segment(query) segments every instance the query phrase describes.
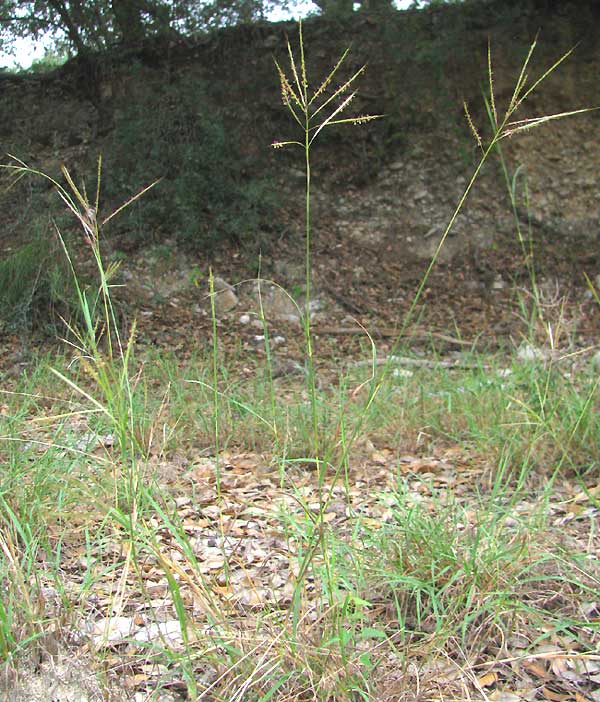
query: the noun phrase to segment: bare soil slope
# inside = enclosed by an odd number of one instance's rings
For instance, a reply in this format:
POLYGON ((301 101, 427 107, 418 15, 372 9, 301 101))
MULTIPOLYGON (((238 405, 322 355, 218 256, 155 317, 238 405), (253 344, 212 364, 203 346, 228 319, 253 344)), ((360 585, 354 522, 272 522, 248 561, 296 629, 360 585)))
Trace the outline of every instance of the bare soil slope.
MULTIPOLYGON (((538 44, 530 67, 530 84, 576 43, 576 50, 516 115, 522 119, 598 105, 600 97, 596 79, 599 53, 593 4, 569 3, 540 8, 533 3, 476 3, 380 18, 359 14, 348 24, 315 17, 305 23, 305 37, 310 79, 317 85, 346 46, 353 46, 348 71, 368 62, 368 69, 356 100, 355 113, 385 114, 376 124, 328 131, 313 151, 313 267, 323 326, 331 332, 348 326, 350 315, 387 334, 399 324, 453 211, 481 155, 461 110, 465 100, 483 138, 488 131, 482 91, 485 87, 488 37, 492 51, 497 110, 505 110, 528 48, 539 30, 538 44)), ((262 274, 298 295, 302 289, 304 244, 302 152, 270 150, 271 141, 293 137, 293 125, 281 104, 272 56, 286 62, 285 38, 297 43, 297 28, 291 24, 233 28, 199 40, 144 46, 132 54, 116 51, 87 60, 75 60, 55 73, 39 76, 0 76, 3 95, 0 136, 7 150, 56 177, 63 162, 79 177, 94 173, 96 154, 108 148, 123 101, 136 101, 151 80, 202 81, 210 86, 210 100, 229 129, 239 135, 245 154, 260 172, 275 180, 280 197, 279 213, 253 244, 240 228, 241 247, 228 240, 211 252, 193 246, 180 247, 167 211, 157 218, 155 229, 134 240, 124 231, 107 239, 107 250, 125 258, 123 269, 131 315, 141 316, 142 328, 157 340, 163 338, 162 317, 171 329, 175 312, 180 328, 202 336, 202 277, 210 265, 231 284, 262 274)), ((499 159, 491 160, 460 214, 425 290, 420 329, 493 346, 518 337, 522 326, 514 311, 515 294, 529 287, 531 269, 550 303, 568 297, 571 332, 586 341, 596 336, 597 314, 586 290, 585 273, 593 280, 598 272, 597 111, 558 121, 503 142, 504 156, 518 196, 517 216, 528 244, 521 247, 499 159)), ((51 202, 55 195, 43 188, 34 197, 21 193, 5 200, 1 244, 5 252, 27 233, 25 213, 51 202)), ((127 182, 111 189, 107 211, 148 182, 127 182)), ((156 104, 156 110, 177 114, 175 105, 156 104)), ((238 334, 240 306, 229 315, 238 334)), ((111 162, 105 165, 104 181, 111 181, 111 162)))

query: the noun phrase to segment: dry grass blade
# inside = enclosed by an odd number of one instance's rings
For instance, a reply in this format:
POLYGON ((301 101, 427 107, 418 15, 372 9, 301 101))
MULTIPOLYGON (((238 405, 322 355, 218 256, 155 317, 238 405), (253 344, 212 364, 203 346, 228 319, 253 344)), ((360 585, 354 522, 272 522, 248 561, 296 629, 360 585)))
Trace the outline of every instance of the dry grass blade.
POLYGON ((85 210, 89 209, 90 205, 86 196, 82 194, 75 184, 66 166, 62 165, 61 167, 61 171, 71 190, 74 194, 77 200, 81 206, 85 210))

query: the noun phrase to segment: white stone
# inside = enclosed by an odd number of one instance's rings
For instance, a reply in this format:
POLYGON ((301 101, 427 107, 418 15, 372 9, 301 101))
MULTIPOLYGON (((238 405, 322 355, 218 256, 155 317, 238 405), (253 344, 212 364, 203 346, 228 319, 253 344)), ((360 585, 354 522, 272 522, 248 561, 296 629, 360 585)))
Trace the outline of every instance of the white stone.
POLYGON ((528 344, 522 344, 517 351, 517 358, 522 361, 530 362, 544 359, 544 355, 542 351, 528 344))
POLYGON ((142 642, 149 642, 157 640, 163 640, 172 646, 176 646, 182 643, 183 639, 183 635, 179 620, 170 620, 163 622, 157 622, 151 623, 145 626, 138 631, 133 638, 137 641, 142 642))

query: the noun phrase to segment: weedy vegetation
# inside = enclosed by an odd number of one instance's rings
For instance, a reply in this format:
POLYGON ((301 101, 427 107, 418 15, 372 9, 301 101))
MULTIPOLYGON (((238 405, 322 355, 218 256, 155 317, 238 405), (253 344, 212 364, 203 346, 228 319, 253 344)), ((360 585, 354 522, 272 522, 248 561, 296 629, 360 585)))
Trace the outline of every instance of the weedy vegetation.
MULTIPOLYGON (((92 197, 67 171, 51 184, 77 224, 97 273, 97 289, 83 285, 68 246, 56 230, 79 312, 67 322, 65 354, 40 359, 34 372, 0 397, 0 657, 5 688, 24 699, 27 681, 18 676, 49 658, 67 659, 76 650, 111 700, 124 698, 111 681, 115 674, 138 699, 234 700, 297 700, 534 699, 532 689, 548 691, 547 699, 585 698, 598 663, 597 467, 599 462, 598 375, 586 358, 572 364, 559 341, 565 322, 562 307, 546 305, 531 268, 531 291, 520 300, 532 347, 538 348, 540 330, 546 330, 548 353, 520 360, 471 352, 451 366, 442 359, 411 365, 405 335, 451 227, 487 160, 501 151, 502 139, 574 112, 516 121, 515 114, 567 56, 530 83, 532 44, 504 113, 495 102, 490 51, 486 103, 490 122, 487 136, 467 117, 482 155, 421 281, 390 353, 382 365, 367 330, 367 364, 336 368, 337 382, 319 385, 311 322, 311 155, 324 128, 356 128, 378 116, 348 116, 363 68, 337 84, 347 51, 314 90, 309 84, 302 31, 297 49, 288 43, 287 63, 277 63, 282 98, 299 136, 273 143, 301 149, 305 171, 305 296, 302 313, 306 367, 305 380, 278 380, 272 369, 268 323, 262 314, 267 363, 251 377, 236 377, 220 344, 212 273, 210 278, 213 319, 212 349, 181 364, 172 356, 137 355, 135 325, 124 332, 113 304, 114 265, 105 265, 102 229, 123 208, 143 206, 143 192, 108 217, 101 214, 101 164, 92 197)), ((32 303, 39 285, 51 285, 52 268, 37 269, 27 252, 18 252, 32 303)), ((46 177, 16 160, 6 169, 15 177, 46 177)), ((502 160, 513 208, 520 177, 502 160)), ((517 244, 527 248, 527 233, 517 228, 517 244)))

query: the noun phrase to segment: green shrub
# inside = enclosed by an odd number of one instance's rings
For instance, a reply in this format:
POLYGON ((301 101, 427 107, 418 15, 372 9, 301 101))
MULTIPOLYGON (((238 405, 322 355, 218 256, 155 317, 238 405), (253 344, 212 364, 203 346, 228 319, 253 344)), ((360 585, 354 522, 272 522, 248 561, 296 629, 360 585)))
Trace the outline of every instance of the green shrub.
POLYGON ((10 330, 37 329, 53 325, 62 316, 68 316, 72 307, 73 293, 71 276, 58 245, 47 232, 43 234, 38 232, 31 242, 20 247, 0 261, 0 329, 10 330))
POLYGON ((270 182, 257 174, 256 164, 242 155, 239 140, 234 130, 228 130, 220 114, 201 85, 184 77, 171 83, 138 80, 127 101, 116 110, 115 125, 105 157, 109 195, 121 199, 128 193, 161 177, 161 182, 145 197, 131 206, 121 221, 130 234, 146 237, 163 233, 196 247, 210 248, 224 238, 243 244, 254 240, 273 218, 274 190, 270 182))

